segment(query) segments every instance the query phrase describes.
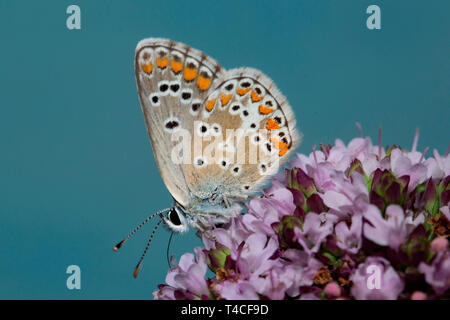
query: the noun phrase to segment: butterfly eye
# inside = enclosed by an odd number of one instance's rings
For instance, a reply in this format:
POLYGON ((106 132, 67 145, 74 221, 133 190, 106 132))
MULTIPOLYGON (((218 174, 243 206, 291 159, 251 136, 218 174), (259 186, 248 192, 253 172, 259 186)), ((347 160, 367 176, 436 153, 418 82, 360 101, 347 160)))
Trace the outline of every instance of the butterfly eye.
POLYGON ((165 80, 158 82, 158 88, 161 96, 166 96, 169 92, 168 93, 169 87, 169 82, 165 80))
POLYGON ((206 157, 205 159, 203 156, 199 156, 194 159, 194 167, 199 168, 201 168, 207 165, 206 157))
POLYGON ((171 209, 169 212, 169 218, 170 222, 176 226, 180 226, 182 223, 178 214, 175 209, 171 209))
POLYGON ((151 102, 152 106, 156 107, 160 106, 160 99, 158 93, 153 93, 149 95, 149 101, 151 102))
POLYGON ((181 99, 180 99, 183 104, 189 104, 191 102, 193 93, 193 90, 188 88, 186 88, 182 90, 180 96, 181 94, 181 99))
POLYGON ((185 216, 184 215, 181 210, 180 210, 176 207, 174 207, 169 210, 167 216, 163 217, 163 220, 168 227, 173 231, 180 233, 184 233, 184 232, 188 231, 188 223, 185 216))

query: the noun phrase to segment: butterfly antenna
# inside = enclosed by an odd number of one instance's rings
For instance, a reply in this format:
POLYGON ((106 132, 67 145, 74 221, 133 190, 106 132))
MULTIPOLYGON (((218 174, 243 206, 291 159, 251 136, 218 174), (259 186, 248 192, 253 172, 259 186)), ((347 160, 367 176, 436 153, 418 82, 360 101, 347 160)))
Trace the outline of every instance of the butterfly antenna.
POLYGON ((157 229, 163 220, 160 220, 156 225, 153 230, 148 241, 143 253, 142 254, 140 259, 133 273, 134 278, 137 278, 138 275, 143 261, 145 256, 147 252, 154 235, 157 229))
POLYGON ((166 208, 153 214, 147 218, 142 222, 125 238, 117 244, 116 245, 113 249, 114 252, 117 252, 129 238, 137 232, 140 228, 157 215, 162 215, 160 214, 167 211, 171 209, 170 208, 166 208))
POLYGON ((170 237, 168 243, 166 254, 166 256, 169 268, 171 268, 172 267, 170 262, 169 255, 170 247, 172 239, 173 238, 174 232, 171 232, 170 237))

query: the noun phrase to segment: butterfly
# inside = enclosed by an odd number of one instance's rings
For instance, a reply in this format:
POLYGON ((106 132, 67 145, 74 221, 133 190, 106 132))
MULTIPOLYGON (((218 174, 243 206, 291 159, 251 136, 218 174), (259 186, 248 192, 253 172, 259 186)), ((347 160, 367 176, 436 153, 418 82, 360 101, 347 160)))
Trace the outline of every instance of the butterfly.
POLYGON ((286 99, 267 76, 255 69, 249 68, 224 69, 215 60, 201 52, 182 43, 160 38, 150 38, 139 41, 135 54, 135 74, 139 98, 154 155, 162 178, 174 201, 173 205, 150 216, 113 248, 115 252, 141 227, 155 216, 161 217, 154 229, 134 273, 136 278, 143 260, 157 227, 162 223, 173 233, 186 233, 191 226, 201 232, 207 231, 215 225, 228 222, 231 218, 241 213, 245 201, 255 195, 270 177, 274 175, 300 142, 300 135, 296 128, 294 113, 286 99))

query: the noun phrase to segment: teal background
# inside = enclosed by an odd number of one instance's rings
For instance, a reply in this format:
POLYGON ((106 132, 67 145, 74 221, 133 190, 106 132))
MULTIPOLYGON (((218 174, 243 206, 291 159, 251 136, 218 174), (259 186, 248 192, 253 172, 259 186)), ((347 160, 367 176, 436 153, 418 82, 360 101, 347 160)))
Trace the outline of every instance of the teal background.
MULTIPOLYGON (((158 282, 163 284, 168 266, 165 255, 169 233, 161 228, 154 240, 138 279, 132 279, 132 273, 153 226, 148 225, 116 254, 110 249, 151 212, 171 205, 172 200, 160 178, 153 156, 138 101, 133 71, 133 56, 137 41, 147 37, 165 37, 184 42, 212 56, 225 68, 249 66, 262 70, 274 80, 293 106, 304 140, 298 152, 309 152, 313 144, 332 143, 337 136, 347 142, 358 134, 354 123, 359 120, 365 133, 376 142, 378 126, 383 127, 383 145, 396 143, 410 149, 416 127, 421 129, 419 149, 435 148, 443 155, 449 142, 449 112, 450 1, 315 0, 288 1, 23 1, 1 0, 0 5, 0 147, 0 299, 149 299, 158 282), (66 29, 66 9, 71 3, 81 6, 82 31, 66 29), (80 265, 82 272, 82 290, 66 289, 66 267, 72 264, 80 265), (366 7, 375 3, 381 7, 382 30, 366 29, 366 7)), ((172 250, 176 258, 201 244, 192 231, 186 236, 174 238, 172 250)))

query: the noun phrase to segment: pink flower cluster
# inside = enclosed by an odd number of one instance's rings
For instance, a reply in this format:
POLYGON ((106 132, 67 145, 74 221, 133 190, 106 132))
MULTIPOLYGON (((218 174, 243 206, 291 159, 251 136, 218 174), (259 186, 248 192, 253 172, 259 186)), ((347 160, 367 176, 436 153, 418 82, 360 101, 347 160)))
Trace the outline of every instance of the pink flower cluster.
POLYGON ((224 227, 218 227, 203 235, 204 248, 195 248, 195 256, 191 253, 184 254, 177 265, 168 272, 165 283, 153 293, 155 299, 412 299, 441 299, 450 297, 450 254, 448 241, 450 222, 450 155, 442 156, 435 150, 429 159, 416 150, 417 135, 412 150, 408 152, 396 146, 385 148, 374 146, 369 138, 355 138, 347 145, 336 139, 334 146, 323 145, 309 155, 297 154, 290 164, 290 168, 274 177, 271 187, 264 192, 264 197, 251 200, 247 213, 232 220, 224 227), (207 269, 212 271, 212 278, 207 278, 207 269))

